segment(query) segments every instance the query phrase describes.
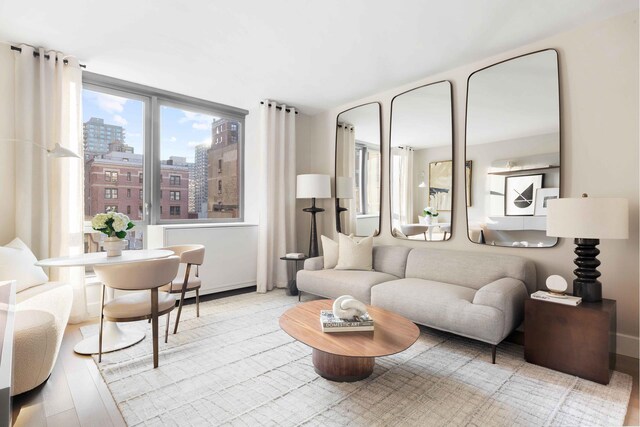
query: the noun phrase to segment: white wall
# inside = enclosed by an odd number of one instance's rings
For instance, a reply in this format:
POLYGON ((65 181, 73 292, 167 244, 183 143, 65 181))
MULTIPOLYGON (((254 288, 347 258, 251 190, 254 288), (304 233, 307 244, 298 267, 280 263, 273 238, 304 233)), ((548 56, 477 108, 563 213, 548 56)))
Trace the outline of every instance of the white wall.
MULTIPOLYGON (((562 130, 562 194, 566 197, 577 197, 585 191, 593 197, 624 197, 630 200, 630 239, 622 241, 602 241, 600 257, 604 297, 617 300, 618 352, 638 356, 639 243, 638 236, 639 161, 638 138, 638 10, 608 20, 565 33, 461 67, 363 98, 314 116, 311 121, 309 139, 299 139, 298 173, 314 172, 332 174, 333 167, 336 115, 347 109, 368 102, 382 101, 383 151, 387 154, 391 98, 411 88, 445 79, 453 83, 454 109, 454 161, 460 166, 464 160, 464 131, 466 82, 469 75, 478 69, 515 56, 547 48, 556 48, 559 53, 562 130)), ((376 244, 398 244, 417 247, 428 246, 457 250, 476 251, 519 255, 534 260, 537 264, 540 287, 550 274, 559 274, 570 280, 573 276, 573 242, 563 238, 554 248, 501 248, 476 245, 467 240, 464 195, 464 168, 456 167, 453 233, 452 239, 446 242, 421 243, 394 239, 390 234, 388 173, 388 156, 384 157, 383 169, 383 214, 381 235, 374 240, 376 244)), ((334 214, 330 211, 320 215, 319 233, 335 235, 334 214)), ((308 214, 299 213, 298 240, 303 249, 308 241, 308 214)), ((322 200, 321 207, 331 208, 331 200, 322 200)))

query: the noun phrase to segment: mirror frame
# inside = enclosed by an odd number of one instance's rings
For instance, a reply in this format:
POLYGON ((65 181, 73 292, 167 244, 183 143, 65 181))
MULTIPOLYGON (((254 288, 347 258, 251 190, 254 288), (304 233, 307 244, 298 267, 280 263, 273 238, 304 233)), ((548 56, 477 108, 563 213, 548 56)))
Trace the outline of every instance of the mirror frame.
MULTIPOLYGON (((474 71, 468 76, 467 81, 465 98, 464 149, 464 157, 463 161, 465 165, 468 160, 467 153, 469 102, 469 86, 472 76, 482 71, 509 61, 536 54, 551 51, 555 53, 557 68, 558 94, 558 151, 560 167, 559 170, 559 198, 563 198, 563 156, 562 105, 562 88, 560 64, 560 58, 558 50, 554 48, 546 48, 512 57, 503 60, 484 67, 474 71)), ((467 239, 474 244, 485 246, 492 246, 485 243, 481 243, 473 241, 470 236, 468 207, 465 208, 466 231, 467 239)), ((543 249, 552 248, 558 245, 559 239, 558 237, 553 245, 541 247, 535 246, 517 247, 514 249, 523 249, 532 248, 543 249)), ((466 195, 466 175, 465 178, 465 200, 472 195, 466 195)), ((503 248, 514 248, 510 246, 499 246, 503 248)))
MULTIPOLYGON (((383 135, 382 126, 382 102, 374 101, 362 104, 352 107, 337 114, 334 129, 335 134, 334 143, 333 187, 334 211, 334 228, 338 233, 337 221, 338 217, 342 211, 338 211, 337 186, 337 171, 338 139, 337 130, 339 122, 339 118, 342 114, 358 108, 374 104, 377 104, 379 137, 380 145, 380 185, 379 208, 379 215, 377 232, 371 235, 375 237, 380 235, 381 230, 383 207, 383 173, 385 160, 384 151, 382 148, 383 143, 382 139, 383 135)), ((367 236, 359 236, 354 233, 354 237, 369 237, 367 236)))
MULTIPOLYGON (((453 82, 445 79, 415 87, 395 95, 391 100, 390 109, 389 130, 388 153, 388 166, 387 170, 389 191, 389 229, 392 237, 399 240, 413 242, 414 240, 400 238, 393 235, 393 226, 391 206, 392 206, 392 200, 391 165, 390 161, 391 157, 393 125, 393 105, 396 98, 413 91, 430 86, 445 83, 449 85, 451 123, 451 150, 452 172, 452 181, 451 186, 453 194, 455 195, 456 174, 457 168, 455 160, 455 140, 454 111, 453 82)), ((415 242, 425 243, 446 242, 451 241, 453 237, 455 219, 454 215, 456 206, 454 195, 451 200, 451 231, 448 239, 440 241, 424 241, 416 240, 415 242)))

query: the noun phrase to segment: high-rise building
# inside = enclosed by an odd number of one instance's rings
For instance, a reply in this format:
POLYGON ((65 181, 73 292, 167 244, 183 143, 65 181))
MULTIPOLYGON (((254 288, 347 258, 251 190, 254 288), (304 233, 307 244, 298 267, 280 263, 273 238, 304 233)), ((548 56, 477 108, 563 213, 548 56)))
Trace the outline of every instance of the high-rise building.
POLYGON ((208 151, 208 218, 235 218, 239 217, 239 156, 239 123, 226 119, 220 119, 212 122, 212 144, 208 151))
POLYGON ((195 211, 198 215, 198 218, 207 218, 208 204, 208 163, 208 151, 212 144, 204 143, 195 147, 194 181, 194 192, 193 190, 195 211))
POLYGON ((85 155, 85 159, 88 160, 96 156, 110 152, 109 148, 109 144, 116 141, 120 142, 124 145, 126 134, 125 129, 121 126, 106 124, 102 118, 91 117, 88 121, 83 124, 83 134, 85 155))

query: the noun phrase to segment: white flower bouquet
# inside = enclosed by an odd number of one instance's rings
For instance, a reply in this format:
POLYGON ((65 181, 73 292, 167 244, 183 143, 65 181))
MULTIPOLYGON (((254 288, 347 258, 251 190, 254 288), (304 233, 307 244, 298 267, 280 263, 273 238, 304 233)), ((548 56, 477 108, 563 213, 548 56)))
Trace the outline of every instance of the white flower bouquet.
POLYGON ((103 233, 109 237, 115 237, 122 239, 126 237, 126 231, 134 227, 134 225, 126 214, 110 211, 105 213, 100 213, 94 216, 91 222, 93 229, 103 233))
POLYGON ((423 212, 425 216, 436 217, 439 215, 439 214, 436 209, 429 206, 424 208, 423 212))

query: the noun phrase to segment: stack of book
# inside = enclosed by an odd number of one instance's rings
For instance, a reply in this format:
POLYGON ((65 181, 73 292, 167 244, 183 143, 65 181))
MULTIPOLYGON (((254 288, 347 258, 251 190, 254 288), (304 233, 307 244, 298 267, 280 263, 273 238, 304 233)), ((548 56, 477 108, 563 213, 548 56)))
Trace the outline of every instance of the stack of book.
POLYGON ((540 300, 562 304, 567 305, 576 306, 580 304, 582 300, 581 298, 569 295, 562 295, 546 291, 540 290, 531 295, 531 298, 534 299, 540 300))
POLYGON ((367 312, 362 316, 357 316, 351 319, 342 319, 335 316, 331 310, 321 310, 320 315, 320 321, 323 332, 333 333, 334 332, 349 332, 370 331, 374 331, 374 322, 367 312))

